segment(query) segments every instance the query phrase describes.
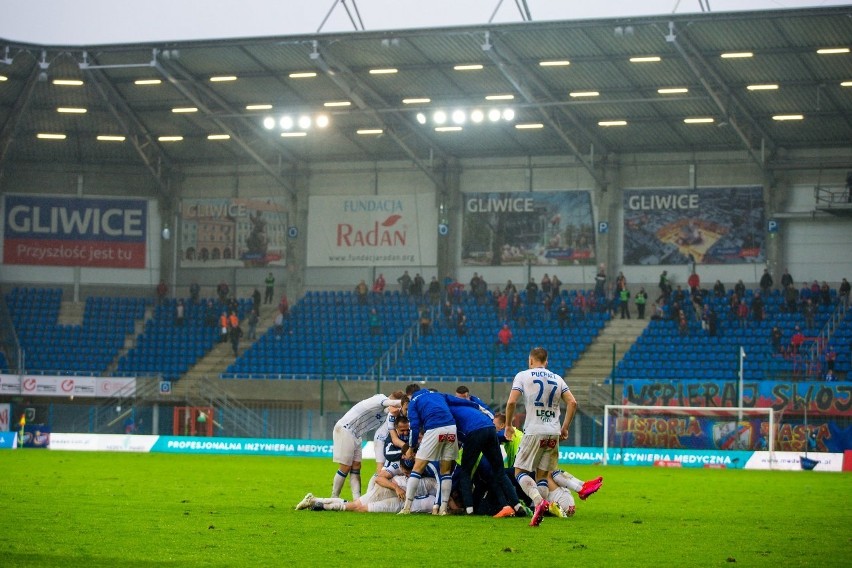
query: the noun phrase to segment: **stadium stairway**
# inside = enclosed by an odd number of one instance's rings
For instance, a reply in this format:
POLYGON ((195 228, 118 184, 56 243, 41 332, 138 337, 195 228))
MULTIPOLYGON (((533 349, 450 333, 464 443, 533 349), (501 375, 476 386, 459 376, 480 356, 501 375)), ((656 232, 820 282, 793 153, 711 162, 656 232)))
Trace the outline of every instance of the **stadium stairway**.
MULTIPOLYGON (((230 342, 218 343, 177 381, 174 386, 176 394, 180 394, 184 390, 191 392, 199 381, 206 379, 218 381, 220 376, 235 359, 230 342)), ((278 309, 276 304, 262 304, 260 308, 260 318, 257 328, 257 338, 262 337, 273 325, 278 309)), ((244 353, 254 342, 246 339, 248 328, 247 322, 240 323, 244 333, 239 346, 240 354, 244 353)))
POLYGON ((646 327, 648 320, 628 319, 611 319, 566 375, 565 379, 577 400, 580 407, 587 411, 609 403, 610 395, 609 387, 602 389, 599 385, 612 373, 613 363, 613 345, 615 345, 615 355, 617 363, 636 341, 646 327), (605 401, 596 393, 606 390, 605 401))

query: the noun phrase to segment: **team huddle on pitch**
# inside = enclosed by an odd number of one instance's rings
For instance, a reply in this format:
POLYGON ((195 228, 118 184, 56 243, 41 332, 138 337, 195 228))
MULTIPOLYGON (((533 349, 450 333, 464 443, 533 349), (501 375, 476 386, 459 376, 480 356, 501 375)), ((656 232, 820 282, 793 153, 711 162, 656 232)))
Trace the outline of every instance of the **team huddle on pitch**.
POLYGON ((389 396, 377 394, 354 405, 335 425, 333 432, 333 461, 339 465, 333 481, 331 497, 321 498, 308 493, 295 509, 396 513, 402 515, 421 512, 439 515, 458 514, 483 514, 495 517, 531 517, 530 526, 538 526, 546 514, 568 518, 576 512, 572 490, 583 500, 600 489, 602 477, 584 482, 558 468, 559 441, 566 439, 577 408, 577 402, 563 379, 547 369, 547 350, 537 346, 529 353, 529 368, 515 375, 504 414, 494 414, 488 406, 462 386, 452 395, 424 389, 415 383, 389 396), (365 493, 361 493, 362 438, 373 429, 377 467, 365 493), (522 399, 525 411, 523 431, 513 428, 517 405, 522 399), (353 498, 350 502, 339 497, 348 476, 353 498), (566 409, 562 417, 561 406, 564 402, 566 409))

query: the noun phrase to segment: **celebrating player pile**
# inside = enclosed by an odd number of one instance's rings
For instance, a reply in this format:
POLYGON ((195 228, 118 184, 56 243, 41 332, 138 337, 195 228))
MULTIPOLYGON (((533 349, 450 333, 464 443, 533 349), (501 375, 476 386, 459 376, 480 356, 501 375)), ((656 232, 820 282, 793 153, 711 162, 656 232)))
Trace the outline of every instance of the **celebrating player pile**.
POLYGON ((583 501, 602 486, 602 477, 584 482, 558 469, 559 441, 566 439, 578 405, 564 380, 547 369, 548 352, 537 346, 528 354, 529 368, 515 376, 504 414, 495 416, 484 402, 470 394, 465 387, 459 387, 455 396, 420 389, 418 384, 409 385, 404 396, 398 392, 388 397, 377 395, 357 404, 336 424, 334 461, 339 464, 331 499, 316 498, 310 493, 297 505, 297 509, 411 513, 431 510, 434 515, 486 513, 498 518, 533 514, 529 526, 538 526, 546 513, 561 517, 573 517, 575 506, 569 490, 576 491, 583 501), (390 429, 384 451, 377 451, 377 458, 383 461, 364 498, 360 498, 360 439, 367 431, 383 425, 390 429), (507 447, 507 467, 514 467, 515 487, 492 442, 503 441, 507 447), (516 430, 512 424, 518 402, 523 397, 526 414, 523 430, 516 430), (351 473, 353 501, 348 504, 338 497, 347 473, 351 473), (462 467, 455 467, 459 445, 464 449, 462 467), (566 404, 565 417, 560 421, 562 401, 566 404), (522 501, 527 498, 535 511, 530 511, 522 501), (496 431, 505 424, 504 435, 496 431), (402 419, 394 419, 398 409, 402 419), (388 419, 389 407, 394 408, 388 419))

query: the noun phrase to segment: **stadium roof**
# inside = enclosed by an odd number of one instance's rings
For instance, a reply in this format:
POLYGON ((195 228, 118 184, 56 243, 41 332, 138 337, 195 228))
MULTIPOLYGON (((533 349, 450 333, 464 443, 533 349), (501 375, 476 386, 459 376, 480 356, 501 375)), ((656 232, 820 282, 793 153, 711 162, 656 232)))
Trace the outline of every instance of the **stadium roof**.
POLYGON ((611 154, 721 150, 746 151, 758 164, 770 163, 785 149, 849 148, 852 137, 852 6, 826 8, 507 24, 447 28, 104 46, 41 46, 0 40, 0 169, 12 162, 146 164, 155 175, 186 165, 218 163, 257 163, 275 177, 290 166, 335 161, 412 160, 425 169, 435 160, 517 156, 571 155, 593 170, 596 162, 611 154), (447 115, 442 125, 434 122, 439 109, 447 115), (310 127, 299 126, 300 117, 310 117, 310 127), (495 123, 487 115, 495 109, 501 114, 495 123), (458 111, 465 121, 456 125, 452 115, 458 111), (316 125, 320 115, 329 121, 326 127, 316 125))

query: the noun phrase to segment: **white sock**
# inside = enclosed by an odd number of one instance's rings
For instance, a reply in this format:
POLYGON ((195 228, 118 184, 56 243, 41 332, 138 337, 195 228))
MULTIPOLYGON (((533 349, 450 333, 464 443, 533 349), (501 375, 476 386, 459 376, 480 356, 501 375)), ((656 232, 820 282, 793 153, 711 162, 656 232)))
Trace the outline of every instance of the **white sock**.
POLYGON ((535 480, 528 474, 524 473, 518 475, 517 480, 519 485, 526 495, 533 501, 534 505, 538 505, 541 501, 542 497, 538 490, 535 480))
POLYGON ((332 497, 339 497, 346 479, 347 474, 342 472, 338 470, 335 475, 333 482, 332 497))
POLYGON ((546 481, 541 481, 537 483, 537 489, 543 500, 548 498, 549 492, 548 486, 546 481))
POLYGON ((441 487, 440 492, 441 496, 440 511, 446 511, 447 509, 449 500, 452 488, 452 476, 449 474, 445 475, 440 475, 440 485, 441 487))
POLYGON ((361 494, 361 481, 360 470, 354 469, 350 471, 350 485, 352 492, 353 500, 360 498, 361 494))
POLYGON ((410 510, 417 492, 418 487, 422 478, 421 474, 413 471, 412 472, 406 484, 406 499, 404 505, 405 510, 410 510))
POLYGON ((584 482, 573 476, 561 470, 558 470, 553 472, 551 477, 557 485, 571 490, 578 493, 582 487, 584 482))

